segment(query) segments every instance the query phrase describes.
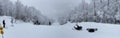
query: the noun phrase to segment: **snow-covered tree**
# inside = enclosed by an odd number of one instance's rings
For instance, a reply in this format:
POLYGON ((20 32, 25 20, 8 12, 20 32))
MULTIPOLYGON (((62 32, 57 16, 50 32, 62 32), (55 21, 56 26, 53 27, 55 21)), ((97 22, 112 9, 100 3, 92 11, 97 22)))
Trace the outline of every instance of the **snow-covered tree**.
POLYGON ((120 16, 119 11, 120 13, 120 0, 91 0, 91 2, 89 4, 87 3, 83 0, 81 1, 83 2, 79 4, 78 7, 74 7, 76 8, 72 10, 72 14, 71 12, 69 16, 71 18, 63 18, 66 19, 70 19, 67 21, 74 22, 96 22, 109 23, 119 23, 120 22, 119 18, 120 16))

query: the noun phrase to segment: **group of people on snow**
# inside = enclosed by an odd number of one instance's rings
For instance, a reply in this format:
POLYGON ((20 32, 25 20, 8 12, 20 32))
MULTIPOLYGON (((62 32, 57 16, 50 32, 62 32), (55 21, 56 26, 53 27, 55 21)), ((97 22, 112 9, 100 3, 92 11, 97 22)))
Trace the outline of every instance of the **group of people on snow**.
MULTIPOLYGON (((3 28, 6 28, 6 23, 5 18, 2 22, 3 26, 3 28)), ((12 25, 10 26, 14 26, 13 23, 14 23, 14 19, 12 18, 11 17, 11 21, 10 21, 12 25)))
MULTIPOLYGON (((98 30, 97 28, 87 28, 86 30, 91 33, 92 33, 98 30)), ((83 29, 83 27, 78 25, 77 23, 74 27, 75 30, 79 30, 79 31, 83 29)))
MULTIPOLYGON (((97 28, 87 28, 86 30, 89 32, 93 33, 94 32, 98 30, 97 28)), ((75 30, 80 30, 78 31, 83 30, 83 27, 78 25, 77 23, 74 27, 75 30)), ((4 28, 6 28, 6 21, 4 20, 2 21, 3 27, 4 28)), ((11 21, 10 21, 12 25, 13 26, 14 26, 13 23, 14 23, 14 19, 12 18, 11 17, 11 21)), ((50 23, 49 23, 50 25, 52 24, 50 23)))

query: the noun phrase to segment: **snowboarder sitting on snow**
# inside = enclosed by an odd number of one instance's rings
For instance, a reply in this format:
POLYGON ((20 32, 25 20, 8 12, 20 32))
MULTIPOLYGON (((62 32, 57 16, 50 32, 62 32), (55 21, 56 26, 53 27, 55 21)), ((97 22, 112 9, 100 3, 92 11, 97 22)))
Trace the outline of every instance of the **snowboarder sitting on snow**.
POLYGON ((87 28, 87 31, 92 33, 98 30, 97 28, 87 28))
POLYGON ((74 25, 75 30, 82 30, 82 26, 79 26, 77 23, 75 27, 74 25))
POLYGON ((3 22, 3 28, 5 28, 5 24, 6 24, 4 19, 3 22))
POLYGON ((40 23, 37 19, 36 21, 34 21, 35 26, 36 25, 40 25, 40 23))

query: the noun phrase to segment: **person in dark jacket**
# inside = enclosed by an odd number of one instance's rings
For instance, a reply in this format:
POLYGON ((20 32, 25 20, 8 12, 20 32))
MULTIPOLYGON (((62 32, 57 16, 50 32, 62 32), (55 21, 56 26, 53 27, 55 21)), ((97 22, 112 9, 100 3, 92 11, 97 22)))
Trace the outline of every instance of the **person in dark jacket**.
POLYGON ((82 30, 82 26, 79 26, 77 23, 75 27, 74 25, 75 30, 82 30))
POLYGON ((49 25, 51 25, 51 22, 49 22, 49 25))
POLYGON ((5 28, 5 24, 6 24, 4 19, 3 22, 3 28, 5 28))
POLYGON ((87 28, 87 31, 91 33, 92 33, 98 30, 97 28, 87 28))

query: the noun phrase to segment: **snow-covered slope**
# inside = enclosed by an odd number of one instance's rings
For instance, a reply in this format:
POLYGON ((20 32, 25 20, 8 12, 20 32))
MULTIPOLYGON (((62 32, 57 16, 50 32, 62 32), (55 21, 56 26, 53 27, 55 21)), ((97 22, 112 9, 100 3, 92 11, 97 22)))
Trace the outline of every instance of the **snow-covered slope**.
MULTIPOLYGON (((54 23, 52 26, 42 25, 34 25, 30 23, 18 22, 20 23, 14 24, 14 27, 9 26, 11 25, 9 21, 11 21, 7 18, 6 20, 8 20, 7 23, 7 27, 9 27, 4 29, 5 35, 4 33, 4 38, 120 38, 119 34, 120 36, 120 25, 108 24, 99 23, 89 22, 83 22, 78 24, 82 26, 83 26, 83 30, 79 31, 73 29, 73 25, 74 27, 76 23, 68 23, 64 25, 59 25, 58 23, 54 23), (86 29, 89 28, 98 28, 98 31, 97 31, 93 33, 89 33, 86 29)), ((1 20, 0 22, 2 22, 1 20)))

